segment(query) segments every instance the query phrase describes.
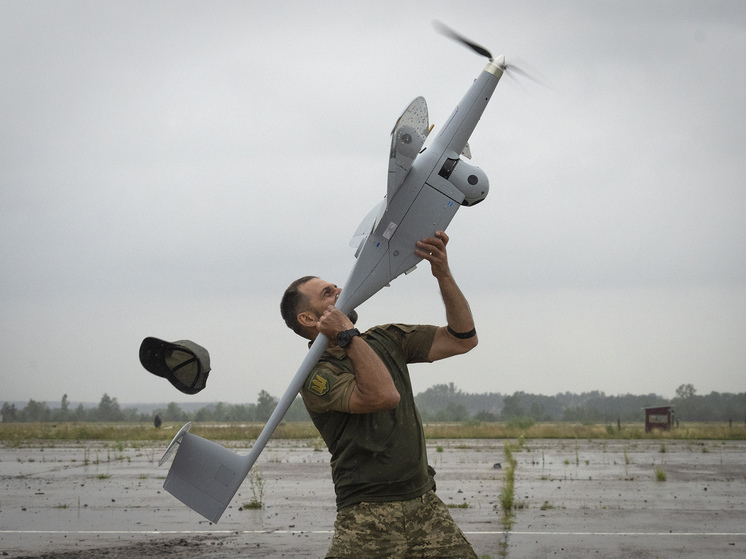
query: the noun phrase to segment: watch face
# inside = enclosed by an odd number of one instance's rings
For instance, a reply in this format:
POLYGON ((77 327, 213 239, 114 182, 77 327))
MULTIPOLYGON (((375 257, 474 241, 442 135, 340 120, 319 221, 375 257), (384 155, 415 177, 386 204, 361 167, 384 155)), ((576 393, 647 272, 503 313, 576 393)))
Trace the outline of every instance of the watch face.
POLYGON ((338 346, 343 348, 347 346, 350 342, 354 336, 359 335, 358 329, 353 329, 340 332, 337 335, 336 341, 338 346))

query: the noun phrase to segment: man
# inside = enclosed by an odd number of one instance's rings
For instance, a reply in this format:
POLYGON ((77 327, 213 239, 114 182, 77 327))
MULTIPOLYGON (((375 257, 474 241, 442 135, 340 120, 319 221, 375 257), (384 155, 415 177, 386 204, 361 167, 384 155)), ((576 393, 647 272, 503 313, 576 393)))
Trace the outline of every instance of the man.
POLYGON ((415 557, 439 557, 477 558, 475 553, 443 503, 435 494, 434 470, 428 466, 422 423, 414 401, 407 363, 430 362, 468 352, 478 344, 474 321, 467 301, 453 278, 448 264, 446 248, 449 238, 443 231, 417 242, 416 255, 430 262, 432 275, 437 279, 445 306, 447 326, 415 326, 396 324, 374 327, 361 335, 354 327, 355 316, 346 316, 334 306, 342 289, 317 277, 307 276, 296 281, 286 290, 281 303, 281 312, 286 324, 298 334, 312 341, 322 332, 330 341, 330 346, 310 374, 301 392, 306 408, 332 454, 331 465, 337 500, 337 516, 334 535, 326 557, 396 558, 415 557))

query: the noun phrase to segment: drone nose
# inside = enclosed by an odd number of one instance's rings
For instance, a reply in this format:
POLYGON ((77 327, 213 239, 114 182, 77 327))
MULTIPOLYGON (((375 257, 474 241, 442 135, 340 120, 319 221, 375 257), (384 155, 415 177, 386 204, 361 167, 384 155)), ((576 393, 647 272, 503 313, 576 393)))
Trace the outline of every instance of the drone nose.
POLYGON ((507 68, 504 55, 501 55, 493 59, 490 60, 484 70, 497 76, 498 78, 502 76, 502 74, 507 68))

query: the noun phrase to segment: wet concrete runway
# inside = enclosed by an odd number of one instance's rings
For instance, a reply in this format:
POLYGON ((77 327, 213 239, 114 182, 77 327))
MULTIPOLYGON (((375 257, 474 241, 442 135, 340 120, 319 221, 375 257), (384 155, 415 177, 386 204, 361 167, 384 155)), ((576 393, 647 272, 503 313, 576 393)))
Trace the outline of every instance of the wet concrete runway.
MULTIPOLYGON (((511 531, 504 532, 498 497, 504 485, 506 459, 502 440, 428 441, 429 460, 437 471, 438 492, 480 556, 517 558, 542 557, 746 557, 746 442, 528 440, 512 453, 518 464, 515 473, 515 516, 511 531)), ((331 538, 335 513, 327 451, 317 441, 272 441, 257 463, 263 480, 263 510, 248 510, 241 506, 259 495, 259 482, 247 479, 217 525, 190 510, 161 488, 169 465, 156 466, 166 444, 149 444, 31 442, 15 448, 0 446, 0 555, 11 557, 240 557, 323 557, 331 538)), ((241 455, 249 451, 238 443, 229 445, 241 455)))

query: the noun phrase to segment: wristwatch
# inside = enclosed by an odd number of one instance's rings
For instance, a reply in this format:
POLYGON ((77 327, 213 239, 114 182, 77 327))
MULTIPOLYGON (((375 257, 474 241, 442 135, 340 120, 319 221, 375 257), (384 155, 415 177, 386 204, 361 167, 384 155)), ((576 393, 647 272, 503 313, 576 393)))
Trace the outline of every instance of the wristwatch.
POLYGON ((359 330, 355 328, 343 331, 338 333, 336 337, 336 342, 339 348, 345 348, 351 342, 352 338, 356 336, 360 336, 359 330))

